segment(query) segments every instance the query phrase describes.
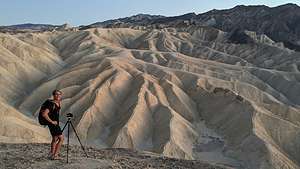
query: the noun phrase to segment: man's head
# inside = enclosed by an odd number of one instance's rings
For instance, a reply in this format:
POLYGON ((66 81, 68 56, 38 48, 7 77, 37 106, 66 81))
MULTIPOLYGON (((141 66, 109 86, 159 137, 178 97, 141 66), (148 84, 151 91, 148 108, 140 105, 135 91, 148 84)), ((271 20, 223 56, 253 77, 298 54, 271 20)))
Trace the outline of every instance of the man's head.
POLYGON ((62 92, 59 90, 55 89, 52 93, 54 101, 55 100, 60 101, 62 97, 62 92))

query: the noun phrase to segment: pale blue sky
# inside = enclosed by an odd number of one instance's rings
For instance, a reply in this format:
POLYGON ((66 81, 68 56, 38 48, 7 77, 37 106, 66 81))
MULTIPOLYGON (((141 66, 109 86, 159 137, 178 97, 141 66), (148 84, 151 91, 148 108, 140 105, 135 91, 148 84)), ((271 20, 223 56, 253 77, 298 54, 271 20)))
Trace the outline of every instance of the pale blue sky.
POLYGON ((147 0, 79 0, 5 0, 1 0, 0 11, 0 25, 8 25, 26 23, 60 24, 62 24, 66 22, 74 26, 86 24, 90 24, 95 22, 129 16, 141 13, 148 14, 170 16, 175 16, 191 12, 195 12, 196 14, 205 12, 214 9, 224 9, 231 8, 237 5, 266 5, 272 7, 288 3, 293 3, 300 6, 300 0, 244 0, 240 1, 230 0, 147 0))

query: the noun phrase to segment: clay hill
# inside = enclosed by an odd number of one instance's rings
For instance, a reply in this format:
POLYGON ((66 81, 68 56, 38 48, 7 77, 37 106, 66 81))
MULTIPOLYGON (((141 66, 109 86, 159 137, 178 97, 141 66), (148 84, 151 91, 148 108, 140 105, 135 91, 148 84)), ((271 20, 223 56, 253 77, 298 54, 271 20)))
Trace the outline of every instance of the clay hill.
MULTIPOLYGON (((65 115, 70 112, 74 114, 73 122, 84 145, 96 148, 101 152, 108 148, 117 154, 120 148, 126 149, 126 154, 132 151, 145 152, 175 158, 189 169, 190 162, 196 161, 197 165, 207 164, 235 168, 260 169, 297 169, 300 165, 300 72, 300 53, 285 46, 283 41, 280 41, 258 31, 238 29, 227 31, 210 26, 193 25, 177 26, 159 28, 136 26, 125 28, 93 28, 78 30, 63 30, 17 33, 0 33, 0 141, 4 143, 50 143, 49 131, 38 124, 36 119, 39 107, 51 94, 52 90, 59 89, 63 91, 63 98, 61 114, 61 126, 66 122, 65 115)), ((3 160, 16 155, 6 156, 2 153, 18 149, 21 154, 22 144, 9 145, 4 144, 0 150, 3 160)), ((43 151, 43 144, 28 144, 28 148, 43 151)), ((245 8, 255 8, 239 6, 228 11, 245 8)), ((100 161, 89 159, 91 163, 100 161)), ((76 139, 71 142, 76 145, 76 139)), ((159 19, 165 19, 158 15, 159 19)))

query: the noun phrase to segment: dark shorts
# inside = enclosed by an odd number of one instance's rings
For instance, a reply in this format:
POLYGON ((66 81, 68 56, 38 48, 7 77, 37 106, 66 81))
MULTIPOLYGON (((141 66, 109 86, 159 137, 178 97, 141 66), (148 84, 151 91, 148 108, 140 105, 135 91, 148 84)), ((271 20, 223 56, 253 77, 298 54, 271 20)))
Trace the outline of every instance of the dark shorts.
POLYGON ((62 134, 62 131, 59 125, 55 125, 51 124, 49 125, 48 125, 50 132, 52 136, 57 136, 62 134))

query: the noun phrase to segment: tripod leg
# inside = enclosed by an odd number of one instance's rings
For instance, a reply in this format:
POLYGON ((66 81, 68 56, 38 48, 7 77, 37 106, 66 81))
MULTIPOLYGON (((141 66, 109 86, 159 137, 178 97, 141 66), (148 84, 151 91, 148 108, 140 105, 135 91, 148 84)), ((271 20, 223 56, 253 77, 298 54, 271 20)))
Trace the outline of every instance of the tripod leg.
POLYGON ((68 124, 68 128, 67 139, 67 164, 68 162, 68 158, 69 144, 69 135, 70 125, 70 121, 68 121, 67 124, 68 124))
POLYGON ((87 157, 88 157, 88 156, 84 148, 84 147, 81 142, 75 129, 71 121, 70 122, 70 123, 74 131, 81 146, 81 147, 85 153, 87 157))
POLYGON ((64 126, 62 130, 62 132, 63 132, 68 123, 68 120, 67 122, 64 126))

